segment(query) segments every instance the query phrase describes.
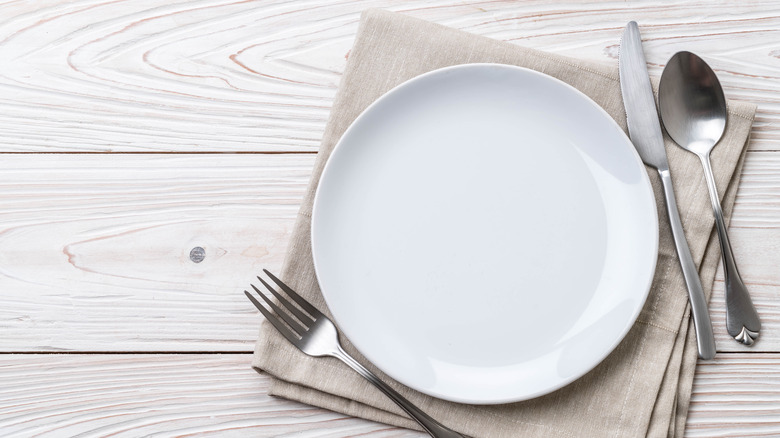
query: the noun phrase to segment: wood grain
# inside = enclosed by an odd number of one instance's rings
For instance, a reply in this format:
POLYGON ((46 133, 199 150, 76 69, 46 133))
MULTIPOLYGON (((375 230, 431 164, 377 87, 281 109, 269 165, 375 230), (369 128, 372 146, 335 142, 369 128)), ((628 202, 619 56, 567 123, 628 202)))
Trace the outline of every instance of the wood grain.
POLYGON ((744 352, 757 351, 767 351, 780 352, 780 278, 780 272, 777 268, 780 264, 780 154, 775 152, 756 152, 748 154, 736 201, 729 234, 739 269, 747 285, 762 320, 761 336, 754 346, 748 347, 734 341, 727 333, 725 319, 724 279, 721 265, 716 276, 710 308, 718 351, 744 352))
MULTIPOLYGON (((332 412, 268 396, 269 379, 250 370, 250 355, 241 354, 219 355, 106 355, 0 355, 0 429, 6 437, 57 436, 99 436, 132 437, 144 435, 163 436, 354 437, 421 437, 426 435, 343 416, 332 412)), ((697 370, 686 437, 763 437, 780 435, 780 354, 722 354, 715 361, 702 363, 697 370)))
POLYGON ((0 429, 2 436, 23 438, 55 436, 116 437, 159 436, 194 437, 364 437, 417 437, 421 434, 349 417, 313 407, 268 396, 269 378, 259 375, 250 368, 250 355, 50 355, 0 355, 0 429))
MULTIPOLYGON (((61 155, 11 155, 0 157, 0 248, 0 289, 4 291, 4 304, 0 309, 0 352, 77 351, 251 351, 259 319, 240 292, 262 267, 277 270, 282 264, 288 237, 315 158, 310 154, 193 155, 189 154, 67 154, 61 155), (203 246, 207 255, 201 264, 189 260, 190 249, 203 246)), ((722 275, 718 275, 711 307, 719 351, 780 351, 780 270, 780 207, 780 154, 769 152, 750 152, 735 209, 731 235, 739 266, 764 320, 761 340, 748 350, 726 335, 722 275)))
POLYGON ((278 271, 314 159, 312 154, 210 155, 78 155, 13 155, 0 158, 0 248, 0 289, 3 293, 0 315, 0 351, 251 351, 259 321, 256 311, 241 293, 261 267, 278 271), (205 259, 198 264, 191 261, 188 254, 196 245, 205 249, 205 259))
MULTIPOLYGON (((240 293, 252 271, 280 268, 290 232, 318 145, 363 9, 379 7, 524 46, 616 65, 619 36, 627 20, 639 21, 651 75, 659 76, 665 61, 677 50, 690 50, 704 57, 717 71, 728 97, 759 104, 746 168, 730 232, 737 259, 765 323, 760 341, 752 350, 740 346, 725 336, 722 273, 718 276, 711 308, 721 353, 716 360, 698 365, 687 437, 780 436, 780 199, 780 1, 735 2, 590 1, 438 0, 186 0, 43 0, 0 2, 0 151, 31 154, 0 154, 0 352, 251 352, 259 319, 240 293), (194 264, 187 255, 195 245, 205 248, 205 260, 194 264), (296 152, 285 154, 207 154, 203 152, 296 152), (76 154, 72 152, 120 152, 124 154, 76 154)), ((423 436, 267 396, 269 380, 249 370, 247 354, 0 354, 0 436, 175 436, 418 437, 423 436)))
POLYGON ((737 437, 741 438, 754 437, 780 437, 780 354, 733 353, 720 355, 713 361, 703 361, 699 363, 694 383, 692 401, 686 429, 686 437, 737 437))
POLYGON ((120 1, 93 0, 72 2, 50 0, 32 2, 14 1, 0 5, 0 151, 40 152, 65 151, 311 151, 316 149, 363 10, 370 7, 384 8, 477 34, 530 47, 616 65, 618 40, 627 20, 640 22, 651 73, 659 76, 663 64, 676 51, 684 49, 699 53, 716 69, 729 97, 759 104, 752 148, 756 150, 780 150, 780 39, 780 3, 776 1, 728 2, 691 1, 672 5, 659 1, 619 2, 479 1, 452 2, 443 0, 303 1, 280 0, 120 1))

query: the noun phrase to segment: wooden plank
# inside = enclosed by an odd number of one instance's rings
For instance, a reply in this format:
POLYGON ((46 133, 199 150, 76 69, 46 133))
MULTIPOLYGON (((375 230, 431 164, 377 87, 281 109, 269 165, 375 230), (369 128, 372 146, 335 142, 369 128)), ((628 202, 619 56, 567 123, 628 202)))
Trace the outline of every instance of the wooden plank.
POLYGON ((741 181, 733 216, 729 232, 730 238, 740 272, 747 285, 762 320, 762 333, 755 345, 748 347, 734 341, 727 333, 725 319, 724 279, 721 265, 716 276, 710 308, 718 351, 742 352, 757 351, 780 351, 780 274, 777 268, 780 264, 780 154, 773 152, 748 153, 745 170, 741 181))
MULTIPOLYGON (((106 355, 49 354, 45 355, 0 355, 0 428, 7 437, 52 436, 136 436, 152 433, 168 436, 243 436, 350 437, 354 436, 383 437, 421 437, 425 435, 393 428, 268 396, 269 379, 250 370, 250 356, 242 354, 218 355, 106 355)), ((686 437, 763 437, 780 435, 780 354, 722 354, 714 361, 701 363, 697 371, 686 437)))
POLYGON ((260 319, 241 291, 262 267, 278 271, 314 159, 313 154, 207 155, 11 155, 0 158, 0 248, 0 290, 4 291, 0 308, 0 351, 251 351, 260 319), (188 255, 195 246, 205 248, 205 260, 195 264, 188 255))
POLYGON ((686 429, 686 437, 737 437, 741 438, 754 437, 780 437, 780 354, 740 353, 721 354, 713 361, 700 361, 697 369, 694 383, 692 402, 686 429))
POLYGON ((719 74, 729 97, 760 104, 752 147, 756 150, 780 150, 780 64, 775 45, 780 27, 780 4, 772 1, 715 3, 699 0, 670 5, 659 0, 618 3, 527 1, 373 1, 277 0, 260 2, 224 0, 163 2, 159 1, 117 2, 51 0, 31 2, 5 2, 0 7, 0 59, 4 60, 0 83, 0 151, 311 151, 316 149, 358 25, 360 11, 370 7, 385 8, 474 33, 531 47, 616 65, 618 41, 626 21, 640 20, 651 74, 658 76, 665 61, 677 50, 691 50, 705 57, 719 74))
MULTIPOLYGON (((312 154, 121 155, 103 154, 34 155, 0 156, 0 248, 0 288, 3 292, 3 305, 0 309, 0 352, 72 351, 251 351, 260 318, 240 292, 263 266, 276 271, 281 265, 291 228, 314 161, 312 154), (189 257, 190 250, 198 245, 206 251, 205 261, 194 264, 189 257)), ((722 275, 718 279, 711 307, 719 351, 780 351, 780 270, 780 164, 780 153, 758 152, 749 155, 737 204, 731 235, 738 263, 764 320, 763 336, 751 350, 731 340, 725 332, 722 275)))
POLYGON ((92 436, 133 437, 152 435, 156 436, 283 437, 417 437, 421 434, 349 417, 267 395, 270 380, 250 369, 250 355, 61 355, 44 355, 0 355, 0 430, 4 437, 61 436, 92 436))

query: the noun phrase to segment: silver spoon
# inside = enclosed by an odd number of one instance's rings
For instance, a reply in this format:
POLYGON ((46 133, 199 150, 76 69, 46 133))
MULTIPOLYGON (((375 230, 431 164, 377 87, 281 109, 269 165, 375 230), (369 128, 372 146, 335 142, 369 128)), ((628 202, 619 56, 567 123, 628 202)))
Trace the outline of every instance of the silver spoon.
POLYGON ((761 324, 757 313, 737 268, 729 240, 710 163, 710 152, 724 134, 727 115, 726 102, 721 86, 714 72, 701 58, 689 52, 683 51, 675 54, 668 62, 662 74, 659 89, 659 103, 662 120, 667 132, 678 145, 700 157, 708 187, 721 248, 725 279, 726 319, 728 333, 738 341, 747 345, 752 345, 759 334, 761 324))

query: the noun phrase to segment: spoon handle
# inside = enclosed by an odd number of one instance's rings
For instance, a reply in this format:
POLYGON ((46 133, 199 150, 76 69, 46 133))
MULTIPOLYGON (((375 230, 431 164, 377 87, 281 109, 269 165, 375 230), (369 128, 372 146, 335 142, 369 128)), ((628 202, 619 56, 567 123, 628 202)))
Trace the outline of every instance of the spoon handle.
POLYGON ((731 248, 715 182, 711 167, 709 153, 699 155, 702 163, 712 205, 721 251, 724 270, 726 309, 726 321, 728 333, 736 340, 746 345, 752 345, 759 334, 761 325, 759 317, 746 287, 740 276, 731 248))
POLYGON ((672 185, 670 171, 667 169, 658 171, 663 186, 667 209, 675 245, 689 295, 689 298, 696 336, 699 357, 703 359, 712 359, 716 353, 714 336, 706 300, 696 266, 692 258, 682 225, 672 185))

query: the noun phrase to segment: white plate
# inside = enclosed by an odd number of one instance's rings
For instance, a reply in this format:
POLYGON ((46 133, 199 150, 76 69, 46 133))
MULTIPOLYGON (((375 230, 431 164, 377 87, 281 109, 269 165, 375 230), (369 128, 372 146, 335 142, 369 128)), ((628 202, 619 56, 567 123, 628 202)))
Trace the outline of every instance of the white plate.
POLYGON ((645 302, 655 268, 658 236, 657 211, 646 171, 627 136, 602 108, 568 84, 531 70, 496 64, 469 64, 432 71, 400 85, 372 104, 347 130, 328 161, 317 190, 312 221, 312 244, 316 272, 324 297, 342 331, 366 358, 399 382, 432 396, 459 402, 485 404, 518 401, 548 393, 582 376, 605 358, 628 332, 645 302))

